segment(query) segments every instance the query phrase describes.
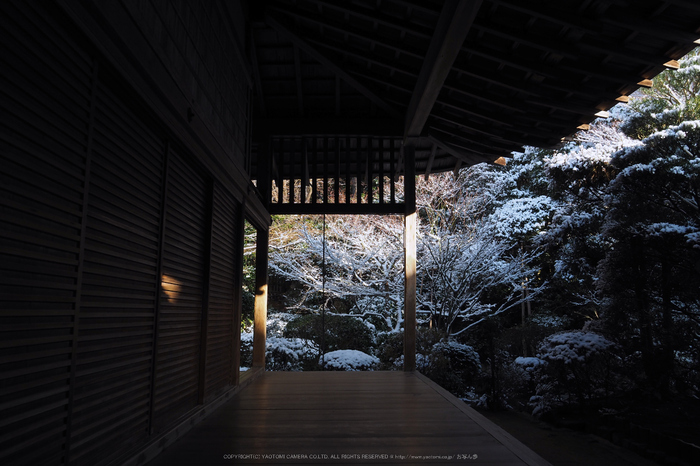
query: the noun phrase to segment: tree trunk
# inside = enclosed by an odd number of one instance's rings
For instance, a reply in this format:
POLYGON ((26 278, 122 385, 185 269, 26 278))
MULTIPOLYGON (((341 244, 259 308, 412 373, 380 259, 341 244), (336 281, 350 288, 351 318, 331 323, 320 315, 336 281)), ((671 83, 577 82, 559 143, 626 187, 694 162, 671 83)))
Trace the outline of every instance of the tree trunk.
POLYGON ((632 250, 635 263, 635 283, 634 288, 635 298, 640 325, 641 351, 643 368, 647 380, 651 386, 657 388, 659 383, 659 369, 657 366, 654 347, 653 325, 650 313, 650 299, 647 292, 647 267, 644 248, 641 239, 636 238, 632 240, 633 246, 632 250))
POLYGON ((662 345, 661 352, 661 360, 659 365, 662 372, 660 375, 660 388, 664 396, 670 396, 670 388, 674 365, 673 327, 671 297, 672 297, 671 282, 671 267, 665 255, 665 259, 662 262, 662 323, 663 328, 661 338, 662 345))

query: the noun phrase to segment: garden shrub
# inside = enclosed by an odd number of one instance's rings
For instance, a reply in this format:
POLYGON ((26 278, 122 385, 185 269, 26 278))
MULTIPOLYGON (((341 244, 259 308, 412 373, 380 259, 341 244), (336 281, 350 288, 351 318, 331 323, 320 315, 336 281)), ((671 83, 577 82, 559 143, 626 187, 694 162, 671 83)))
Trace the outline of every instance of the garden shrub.
POLYGON ((374 370, 379 363, 379 359, 363 352, 355 350, 337 350, 325 354, 323 357, 323 365, 325 370, 338 371, 367 371, 374 370))
POLYGON ((556 407, 576 405, 582 407, 597 399, 605 398, 613 393, 617 376, 616 365, 619 359, 614 352, 616 345, 601 335, 593 332, 579 330, 556 333, 546 338, 540 343, 537 358, 543 363, 529 364, 535 359, 521 360, 524 371, 528 372, 526 368, 531 367, 529 372, 537 380, 536 393, 530 401, 534 409, 532 414, 542 414, 556 407))
POLYGON ((326 314, 325 318, 320 314, 308 314, 297 317, 289 322, 284 330, 284 336, 288 338, 299 338, 310 341, 319 350, 324 345, 324 352, 346 349, 352 349, 372 354, 374 343, 372 330, 360 319, 349 315, 326 314))
POLYGON ((317 364, 318 354, 306 340, 298 338, 284 338, 274 337, 267 339, 266 345, 266 369, 272 371, 297 371, 312 370, 317 364))

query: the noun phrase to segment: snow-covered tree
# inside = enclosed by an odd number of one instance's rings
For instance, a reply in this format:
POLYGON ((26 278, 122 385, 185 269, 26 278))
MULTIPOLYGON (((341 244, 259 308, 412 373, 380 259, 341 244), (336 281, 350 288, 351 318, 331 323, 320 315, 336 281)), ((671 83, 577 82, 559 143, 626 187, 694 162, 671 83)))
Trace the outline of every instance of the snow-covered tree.
MULTIPOLYGON (((524 252, 504 240, 497 238, 490 229, 483 227, 474 230, 473 235, 443 233, 426 235, 421 238, 420 249, 418 312, 448 335, 457 335, 488 318, 505 312, 517 306, 527 298, 522 292, 523 283, 535 280, 538 270, 534 264, 538 253, 524 252)), ((543 284, 530 288, 530 298, 545 289, 543 284)))
POLYGON ((599 268, 601 292, 608 298, 607 312, 610 322, 632 348, 641 351, 643 365, 647 379, 654 388, 666 394, 678 380, 676 352, 690 345, 698 346, 700 333, 700 219, 700 121, 689 121, 653 134, 640 145, 617 152, 611 162, 617 172, 608 189, 608 209, 602 231, 613 242, 599 268))
POLYGON ((696 119, 700 113, 700 48, 689 53, 679 61, 680 68, 674 71, 669 70, 660 74, 653 79, 653 87, 641 90, 630 103, 629 110, 625 116, 622 128, 623 132, 633 138, 642 139, 670 126, 677 126, 683 122, 696 119))
POLYGON ((350 306, 350 312, 359 317, 381 319, 383 328, 398 331, 403 321, 403 225, 397 217, 328 217, 325 235, 317 228, 304 227, 292 241, 271 246, 270 269, 272 273, 303 286, 304 293, 297 307, 318 311, 318 307, 309 306, 307 302, 322 299, 329 312, 335 311, 329 304, 335 300, 340 300, 350 306))

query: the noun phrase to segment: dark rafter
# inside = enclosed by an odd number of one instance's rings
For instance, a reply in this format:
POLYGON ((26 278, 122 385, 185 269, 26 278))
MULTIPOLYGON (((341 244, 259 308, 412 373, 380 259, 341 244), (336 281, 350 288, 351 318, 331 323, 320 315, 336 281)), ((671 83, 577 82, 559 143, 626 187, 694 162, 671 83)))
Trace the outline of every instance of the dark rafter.
POLYGON ((433 36, 409 105, 405 122, 404 138, 420 136, 424 126, 437 99, 443 84, 453 65, 481 5, 481 0, 447 0, 444 5, 433 36))
POLYGON ((299 49, 297 45, 293 45, 294 55, 294 60, 295 76, 297 92, 298 108, 299 116, 304 116, 304 109, 302 83, 301 61, 299 49))
POLYGON ((472 165, 484 162, 489 161, 487 157, 483 157, 479 154, 473 153, 469 153, 453 146, 444 141, 438 136, 429 135, 428 139, 435 144, 457 159, 467 163, 468 165, 472 165))
POLYGON ((366 97, 376 105, 384 110, 390 115, 398 117, 401 115, 393 108, 389 105, 380 97, 354 78, 332 59, 318 51, 318 50, 285 26, 269 15, 266 15, 266 23, 306 53, 327 67, 332 70, 346 82, 366 97))

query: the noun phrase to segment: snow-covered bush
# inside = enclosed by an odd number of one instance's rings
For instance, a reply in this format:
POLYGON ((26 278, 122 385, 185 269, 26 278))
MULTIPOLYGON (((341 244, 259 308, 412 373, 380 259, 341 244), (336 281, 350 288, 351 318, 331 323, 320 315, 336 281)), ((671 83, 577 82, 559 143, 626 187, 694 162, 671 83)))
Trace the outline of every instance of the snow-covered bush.
POLYGON ((518 357, 513 360, 513 355, 505 351, 501 351, 498 358, 501 362, 496 369, 496 380, 491 380, 491 392, 487 399, 487 404, 491 407, 510 408, 518 410, 525 410, 530 398, 535 391, 536 384, 535 380, 537 371, 541 365, 546 364, 541 360, 534 357, 518 357))
POLYGON ((432 380, 452 393, 462 397, 470 389, 481 372, 481 366, 478 353, 470 346, 451 340, 443 340, 434 344, 429 353, 420 358, 417 357, 417 369, 432 380))
POLYGON ((337 371, 365 371, 374 370, 379 363, 379 359, 366 353, 355 350, 337 350, 325 354, 323 357, 323 365, 326 370, 337 371))
POLYGON ((517 357, 513 363, 514 366, 517 367, 523 371, 524 378, 527 380, 532 380, 535 372, 539 367, 544 365, 546 363, 542 359, 535 357, 517 357))
POLYGON ((584 405, 593 400, 604 398, 612 394, 614 389, 616 362, 620 359, 615 353, 616 345, 600 334, 580 330, 557 333, 549 336, 540 343, 537 358, 520 359, 520 364, 524 371, 533 375, 537 383, 536 394, 530 401, 534 408, 533 415, 542 414, 554 408, 567 405, 584 405))
POLYGON ((614 344, 601 335, 592 332, 576 331, 568 331, 554 334, 544 340, 540 343, 538 358, 549 363, 559 362, 570 366, 576 363, 584 363, 599 355, 614 346, 614 344))
POLYGON ((272 371, 298 371, 307 370, 315 366, 318 354, 312 347, 309 341, 298 338, 288 338, 275 337, 267 339, 266 346, 266 369, 272 371))
POLYGON ((288 323, 284 331, 284 336, 290 338, 301 338, 312 344, 318 354, 323 345, 324 352, 347 349, 351 349, 371 353, 374 345, 374 336, 371 328, 360 318, 349 315, 341 315, 328 313, 324 315, 315 313, 296 317, 288 323))
POLYGON ((252 366, 253 358, 253 330, 251 326, 248 331, 241 331, 241 348, 240 363, 241 367, 249 368, 252 366))

